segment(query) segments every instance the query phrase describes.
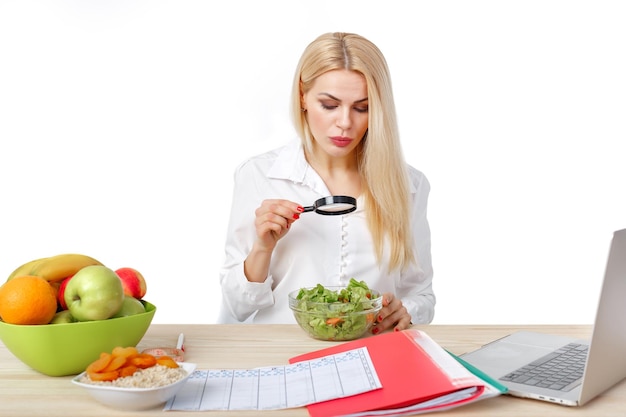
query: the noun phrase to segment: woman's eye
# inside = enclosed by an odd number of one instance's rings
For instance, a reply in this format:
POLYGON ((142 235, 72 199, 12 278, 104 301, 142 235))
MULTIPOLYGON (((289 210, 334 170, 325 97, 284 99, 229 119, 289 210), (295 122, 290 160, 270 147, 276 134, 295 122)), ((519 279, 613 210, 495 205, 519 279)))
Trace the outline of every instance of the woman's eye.
MULTIPOLYGON (((322 103, 320 103, 322 108, 326 110, 334 110, 340 107, 336 104, 322 103)), ((352 108, 356 111, 360 113, 367 113, 368 111, 368 106, 360 106, 352 108)))

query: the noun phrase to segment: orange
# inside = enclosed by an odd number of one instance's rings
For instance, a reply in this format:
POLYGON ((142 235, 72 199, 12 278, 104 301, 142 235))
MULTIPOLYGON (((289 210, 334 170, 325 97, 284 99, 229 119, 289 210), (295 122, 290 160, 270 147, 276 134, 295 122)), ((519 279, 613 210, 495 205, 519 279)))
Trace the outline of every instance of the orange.
POLYGON ((57 306, 57 301, 54 288, 44 278, 33 276, 20 276, 7 281, 0 287, 0 317, 5 323, 24 325, 35 325, 48 324, 52 319, 56 312, 57 306))

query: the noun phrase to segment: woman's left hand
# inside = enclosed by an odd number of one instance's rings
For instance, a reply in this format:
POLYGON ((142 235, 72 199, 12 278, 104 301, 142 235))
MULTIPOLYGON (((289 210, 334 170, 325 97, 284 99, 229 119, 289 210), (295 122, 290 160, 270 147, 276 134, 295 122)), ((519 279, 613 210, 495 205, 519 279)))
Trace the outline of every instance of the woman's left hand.
POLYGON ((377 334, 389 329, 393 328, 394 331, 398 331, 406 329, 411 326, 411 317, 400 299, 391 293, 385 293, 383 296, 383 306, 376 319, 376 322, 371 331, 373 334, 377 334))

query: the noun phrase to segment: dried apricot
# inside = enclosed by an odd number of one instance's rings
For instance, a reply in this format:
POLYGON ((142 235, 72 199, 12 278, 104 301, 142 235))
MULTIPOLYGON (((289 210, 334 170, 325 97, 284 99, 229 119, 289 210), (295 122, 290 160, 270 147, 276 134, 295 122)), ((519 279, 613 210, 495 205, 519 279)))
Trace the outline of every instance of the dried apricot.
POLYGON ((107 367, 112 360, 113 356, 106 352, 100 353, 100 357, 90 364, 88 365, 86 369, 88 373, 91 372, 95 373, 100 372, 107 367))
POLYGON ((122 377, 131 376, 139 369, 137 366, 133 365, 127 365, 119 369, 119 376, 122 377))
POLYGON ((117 356, 113 356, 111 361, 110 362, 101 372, 105 373, 108 372, 120 369, 121 368, 126 364, 127 360, 125 357, 117 356))
POLYGON ((134 347, 120 347, 118 346, 113 349, 111 353, 114 356, 127 358, 138 355, 138 350, 134 347))
POLYGON ((157 363, 156 358, 152 355, 144 353, 140 353, 140 354, 130 359, 130 364, 131 364, 143 369, 148 368, 153 366, 157 363))
POLYGON ((93 381, 112 381, 118 378, 119 377, 119 373, 116 369, 115 371, 105 372, 88 372, 88 374, 89 378, 93 381))
POLYGON ((156 363, 170 368, 178 368, 179 366, 177 362, 172 358, 169 356, 161 356, 156 359, 156 363))

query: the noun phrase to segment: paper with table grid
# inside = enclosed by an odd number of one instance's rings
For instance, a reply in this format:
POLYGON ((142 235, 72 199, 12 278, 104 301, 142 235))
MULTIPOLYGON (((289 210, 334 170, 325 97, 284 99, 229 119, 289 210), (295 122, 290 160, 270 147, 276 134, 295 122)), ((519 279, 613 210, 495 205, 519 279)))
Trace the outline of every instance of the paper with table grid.
POLYGON ((366 346, 341 353, 283 366, 273 366, 250 369, 220 369, 196 370, 173 398, 166 403, 164 410, 204 411, 213 410, 269 410, 299 407, 318 402, 345 397, 382 388, 381 384, 366 346))

